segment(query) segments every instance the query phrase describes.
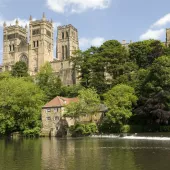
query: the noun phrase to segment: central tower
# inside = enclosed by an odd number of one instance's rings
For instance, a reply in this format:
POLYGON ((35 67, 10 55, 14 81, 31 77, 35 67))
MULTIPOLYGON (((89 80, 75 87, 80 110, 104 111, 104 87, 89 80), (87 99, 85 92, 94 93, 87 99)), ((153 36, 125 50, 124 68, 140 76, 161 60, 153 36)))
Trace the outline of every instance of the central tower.
POLYGON ((56 55, 58 60, 63 61, 61 60, 66 60, 71 56, 73 56, 73 52, 79 49, 78 37, 78 33, 77 29, 70 24, 69 25, 63 26, 59 26, 58 29, 57 36, 56 51, 56 55))
POLYGON ((53 59, 53 25, 52 21, 50 21, 46 20, 45 14, 43 12, 43 16, 41 20, 32 21, 32 17, 30 15, 30 19, 29 30, 30 30, 29 35, 29 42, 30 46, 29 55, 30 56, 29 65, 32 72, 35 72, 39 70, 42 65, 44 65, 45 62, 51 62, 53 59))

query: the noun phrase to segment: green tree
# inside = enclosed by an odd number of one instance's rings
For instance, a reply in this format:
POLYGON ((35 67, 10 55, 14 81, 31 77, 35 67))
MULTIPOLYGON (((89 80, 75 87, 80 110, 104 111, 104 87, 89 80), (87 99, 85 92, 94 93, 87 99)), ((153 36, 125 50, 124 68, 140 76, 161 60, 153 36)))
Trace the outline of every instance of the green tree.
POLYGON ((157 123, 166 123, 170 117, 170 111, 169 113, 170 107, 170 60, 170 56, 162 56, 155 59, 155 60, 149 70, 149 72, 142 84, 141 87, 142 87, 140 100, 138 102, 138 106, 135 110, 136 115, 144 115, 148 121, 148 122, 152 123, 157 121, 157 123))
POLYGON ((28 75, 28 68, 25 62, 21 61, 18 62, 17 61, 13 67, 12 66, 12 71, 11 72, 12 76, 17 77, 27 77, 28 75))
POLYGON ((70 117, 77 118, 82 115, 92 115, 99 111, 100 103, 100 99, 97 93, 96 94, 96 90, 92 89, 88 88, 90 89, 83 89, 79 91, 78 101, 73 103, 71 103, 65 107, 65 115, 66 117, 70 117))
POLYGON ((170 56, 163 56, 158 58, 153 62, 153 63, 149 71, 149 73, 147 77, 146 77, 144 89, 146 96, 149 94, 150 95, 152 95, 152 93, 159 92, 163 90, 168 91, 169 91, 170 87, 170 56))
POLYGON ((73 58, 73 62, 80 73, 81 81, 81 85, 87 88, 93 88, 93 87, 97 90, 98 94, 102 94, 112 87, 114 85, 122 83, 129 83, 131 80, 132 75, 131 74, 138 69, 137 65, 133 62, 131 60, 129 57, 128 50, 119 43, 118 41, 114 40, 109 40, 104 43, 101 47, 97 48, 96 47, 92 47, 87 50, 83 52, 78 51, 77 56, 79 57, 73 58))
POLYGON ((54 74, 51 66, 50 63, 47 62, 44 66, 42 66, 39 72, 36 77, 36 82, 37 84, 40 88, 41 89, 45 92, 46 96, 46 101, 49 101, 55 97, 60 94, 61 90, 61 80, 55 75, 54 74))
POLYGON ((104 95, 105 101, 105 103, 109 110, 107 114, 108 119, 110 120, 114 123, 119 124, 123 124, 127 123, 127 121, 132 115, 132 111, 133 105, 135 105, 137 100, 137 96, 135 94, 134 88, 131 87, 123 84, 121 84, 115 86, 104 95))
POLYGON ((103 58, 105 61, 104 65, 105 65, 106 70, 105 71, 110 74, 111 81, 114 85, 118 83, 120 83, 118 79, 122 76, 125 75, 127 75, 132 71, 136 69, 136 65, 134 65, 133 61, 132 63, 129 57, 127 49, 121 45, 118 41, 114 40, 108 40, 110 41, 106 41, 100 48, 100 53, 103 58))
POLYGON ((73 97, 77 97, 78 96, 78 92, 83 88, 81 85, 77 84, 78 85, 67 86, 63 86, 61 87, 61 91, 60 96, 72 98, 73 97))
POLYGON ((0 81, 0 134, 5 134, 17 131, 23 132, 24 130, 31 129, 38 127, 39 125, 40 116, 41 112, 41 108, 43 104, 43 100, 44 96, 43 93, 34 83, 25 81, 23 79, 19 78, 7 78, 9 79, 4 79, 0 81))
POLYGON ((1 72, 0 75, 0 81, 4 79, 5 79, 11 78, 11 76, 10 72, 6 72, 8 71, 4 72, 1 72))
POLYGON ((139 67, 140 68, 146 68, 152 64, 155 59, 165 54, 166 53, 166 49, 165 45, 161 42, 157 40, 143 40, 145 41, 141 41, 133 43, 129 45, 129 53, 132 60, 134 60, 139 67))

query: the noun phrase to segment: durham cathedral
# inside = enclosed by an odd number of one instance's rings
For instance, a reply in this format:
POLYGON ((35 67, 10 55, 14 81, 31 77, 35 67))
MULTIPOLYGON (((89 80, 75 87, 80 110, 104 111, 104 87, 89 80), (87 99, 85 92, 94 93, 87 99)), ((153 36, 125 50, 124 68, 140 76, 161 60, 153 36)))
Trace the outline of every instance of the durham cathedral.
MULTIPOLYGON (((22 61, 26 63, 28 67, 29 74, 33 76, 37 74, 40 69, 46 62, 50 62, 52 68, 55 75, 60 77, 61 80, 64 85, 69 85, 76 84, 77 80, 76 72, 71 68, 73 68, 72 63, 68 60, 72 55, 74 58, 74 51, 79 50, 78 32, 76 28, 70 24, 71 25, 61 26, 57 27, 56 50, 56 56, 54 56, 54 43, 53 36, 54 38, 53 23, 51 19, 51 21, 47 20, 45 14, 43 14, 42 19, 33 21, 32 16, 30 16, 29 23, 29 29, 27 25, 24 27, 20 27, 17 19, 14 25, 7 26, 5 22, 3 26, 3 62, 0 68, 0 72, 6 71, 10 71, 15 63, 19 61, 22 61)), ((166 41, 164 44, 168 46, 170 45, 170 29, 166 29, 166 41)), ((129 43, 123 40, 122 45, 128 48, 129 43)))
POLYGON ((7 26, 5 22, 3 26, 3 62, 1 67, 0 65, 0 71, 10 71, 15 63, 19 61, 22 61, 26 63, 28 67, 29 74, 34 76, 46 62, 50 62, 53 69, 54 73, 60 77, 63 84, 67 85, 76 84, 76 75, 72 68, 72 64, 68 59, 73 55, 74 51, 79 49, 78 32, 76 28, 71 25, 61 26, 57 27, 56 50, 56 54, 55 58, 53 53, 54 43, 53 38, 54 34, 53 27, 53 22, 46 19, 45 13, 43 14, 42 19, 33 21, 31 15, 29 21, 29 29, 27 25, 24 28, 20 26, 17 19, 15 25, 7 26))

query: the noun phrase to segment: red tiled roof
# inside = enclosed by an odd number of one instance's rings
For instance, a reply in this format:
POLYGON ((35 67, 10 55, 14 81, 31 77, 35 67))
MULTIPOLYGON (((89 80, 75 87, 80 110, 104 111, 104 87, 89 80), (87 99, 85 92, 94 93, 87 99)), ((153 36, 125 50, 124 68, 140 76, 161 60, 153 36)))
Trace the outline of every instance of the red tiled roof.
POLYGON ((44 108, 55 107, 61 107, 68 104, 72 102, 77 102, 78 100, 78 98, 67 98, 58 96, 56 97, 49 102, 45 104, 46 105, 42 107, 44 108))

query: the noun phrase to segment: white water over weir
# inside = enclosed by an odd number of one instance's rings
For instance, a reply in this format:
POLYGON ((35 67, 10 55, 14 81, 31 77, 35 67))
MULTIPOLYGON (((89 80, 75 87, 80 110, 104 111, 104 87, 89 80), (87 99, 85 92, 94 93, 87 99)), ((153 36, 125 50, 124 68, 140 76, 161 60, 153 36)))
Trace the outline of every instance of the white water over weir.
POLYGON ((114 140, 114 138, 118 139, 122 139, 137 140, 157 140, 166 141, 170 141, 170 137, 160 137, 146 136, 140 136, 132 135, 130 136, 126 135, 128 136, 124 135, 126 136, 116 135, 93 135, 90 137, 95 138, 113 138, 114 140))

